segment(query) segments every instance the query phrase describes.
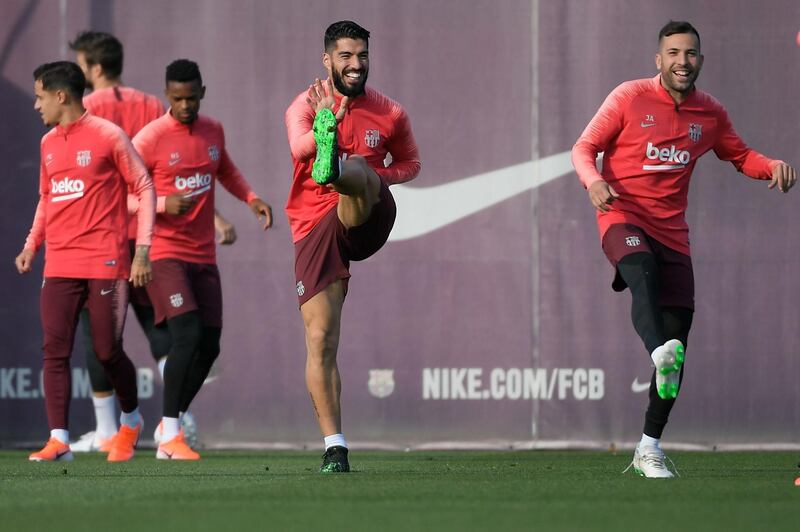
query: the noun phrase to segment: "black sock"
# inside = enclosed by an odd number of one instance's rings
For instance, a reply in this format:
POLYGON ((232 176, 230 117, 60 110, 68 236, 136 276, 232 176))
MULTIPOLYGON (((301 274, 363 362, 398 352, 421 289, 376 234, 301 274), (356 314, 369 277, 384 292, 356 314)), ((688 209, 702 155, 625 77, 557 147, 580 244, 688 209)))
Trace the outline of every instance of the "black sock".
POLYGON ((194 398, 200 390, 212 367, 220 351, 220 346, 221 328, 203 327, 200 343, 192 364, 183 387, 181 399, 181 411, 186 412, 194 398))
POLYGON ((191 365, 196 354, 201 335, 201 321, 198 311, 192 311, 166 320, 171 339, 171 346, 164 371, 164 393, 163 416, 177 418, 181 409, 181 399, 191 365))

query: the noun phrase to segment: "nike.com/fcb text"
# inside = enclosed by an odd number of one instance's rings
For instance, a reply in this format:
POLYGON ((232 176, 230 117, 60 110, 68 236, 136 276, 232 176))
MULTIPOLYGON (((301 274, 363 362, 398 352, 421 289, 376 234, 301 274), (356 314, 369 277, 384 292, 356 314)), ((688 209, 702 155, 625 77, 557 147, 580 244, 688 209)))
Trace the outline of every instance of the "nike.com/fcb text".
POLYGON ((424 368, 422 376, 423 399, 428 400, 570 400, 601 400, 604 396, 604 370, 597 368, 494 368, 489 373, 488 383, 484 381, 484 368, 424 368))

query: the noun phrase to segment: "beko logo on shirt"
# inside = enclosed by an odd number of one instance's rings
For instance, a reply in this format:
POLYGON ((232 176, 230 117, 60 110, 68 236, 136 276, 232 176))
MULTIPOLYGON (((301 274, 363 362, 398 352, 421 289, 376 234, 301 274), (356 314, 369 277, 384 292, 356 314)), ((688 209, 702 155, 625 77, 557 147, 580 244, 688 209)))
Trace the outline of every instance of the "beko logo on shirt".
POLYGON ((194 175, 187 177, 175 176, 175 186, 179 191, 183 191, 189 188, 190 192, 185 196, 191 196, 200 194, 209 190, 211 185, 212 179, 211 174, 200 174, 199 172, 194 175))
POLYGON ((52 198, 52 202, 63 201, 78 198, 84 196, 85 183, 80 179, 70 179, 69 177, 65 177, 61 180, 51 179, 51 190, 52 194, 60 194, 52 198))
POLYGON ((673 164, 651 165, 644 165, 642 169, 649 170, 671 170, 684 168, 691 160, 691 154, 685 150, 679 150, 674 144, 668 148, 662 148, 655 146, 650 142, 648 142, 646 153, 646 157, 651 160, 658 160, 667 163, 675 163, 673 164))

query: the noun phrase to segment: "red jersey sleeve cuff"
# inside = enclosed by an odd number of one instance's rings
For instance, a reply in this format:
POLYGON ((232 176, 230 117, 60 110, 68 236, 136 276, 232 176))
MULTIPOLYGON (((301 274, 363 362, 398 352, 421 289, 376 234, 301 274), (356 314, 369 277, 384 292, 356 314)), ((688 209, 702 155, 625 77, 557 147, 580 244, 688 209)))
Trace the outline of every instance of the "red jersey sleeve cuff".
POLYGON ((258 195, 255 192, 251 191, 247 193, 246 202, 249 205, 252 201, 256 199, 260 199, 258 195))

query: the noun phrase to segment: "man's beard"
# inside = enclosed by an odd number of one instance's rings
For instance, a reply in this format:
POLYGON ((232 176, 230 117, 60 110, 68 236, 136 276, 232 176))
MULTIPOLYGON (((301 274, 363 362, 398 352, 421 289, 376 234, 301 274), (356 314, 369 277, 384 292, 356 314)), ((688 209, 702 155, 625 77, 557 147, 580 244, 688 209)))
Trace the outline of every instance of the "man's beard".
POLYGON ((368 75, 368 71, 363 69, 363 77, 360 83, 352 88, 345 84, 343 77, 344 73, 340 73, 332 69, 332 81, 337 91, 344 96, 351 97, 359 96, 364 93, 366 83, 368 75))

